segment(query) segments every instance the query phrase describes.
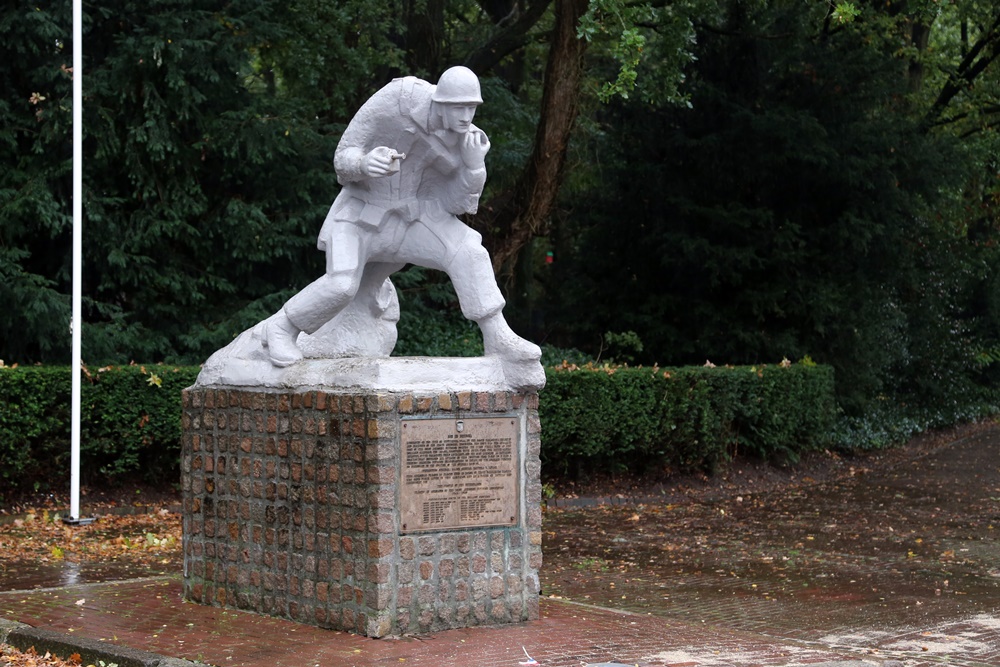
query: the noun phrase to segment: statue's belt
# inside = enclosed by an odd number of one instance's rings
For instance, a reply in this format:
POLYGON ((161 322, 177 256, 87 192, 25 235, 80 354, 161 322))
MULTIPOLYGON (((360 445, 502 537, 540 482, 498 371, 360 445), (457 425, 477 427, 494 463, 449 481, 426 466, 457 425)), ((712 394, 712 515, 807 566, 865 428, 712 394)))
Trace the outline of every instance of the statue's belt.
POLYGON ((362 207, 355 215, 348 213, 353 206, 349 205, 340 210, 337 217, 342 219, 347 218, 375 227, 381 226, 392 214, 397 214, 405 223, 411 223, 423 219, 432 221, 438 218, 451 216, 443 208, 440 203, 434 200, 421 200, 414 198, 410 198, 395 200, 368 200, 357 197, 355 198, 362 207))

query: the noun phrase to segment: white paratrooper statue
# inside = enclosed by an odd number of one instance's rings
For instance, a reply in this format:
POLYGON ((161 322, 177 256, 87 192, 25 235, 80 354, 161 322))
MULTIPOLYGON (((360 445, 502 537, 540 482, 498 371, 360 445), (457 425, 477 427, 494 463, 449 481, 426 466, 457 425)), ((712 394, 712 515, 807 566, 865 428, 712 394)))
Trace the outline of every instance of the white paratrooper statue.
POLYGON ((501 313, 505 304, 480 235, 456 216, 476 212, 486 178, 485 158, 491 146, 486 134, 471 122, 482 100, 479 79, 470 69, 459 66, 444 71, 436 86, 415 77, 397 78, 374 94, 357 112, 338 143, 334 164, 341 190, 328 213, 318 237, 318 246, 326 255, 326 272, 287 301, 279 311, 247 332, 207 361, 203 376, 238 361, 268 361, 276 369, 289 369, 305 358, 387 357, 395 344, 399 305, 389 276, 409 263, 446 272, 454 285, 464 316, 478 324, 483 334, 485 357, 498 359, 504 383, 512 389, 539 389, 544 383, 539 347, 515 334, 501 313))

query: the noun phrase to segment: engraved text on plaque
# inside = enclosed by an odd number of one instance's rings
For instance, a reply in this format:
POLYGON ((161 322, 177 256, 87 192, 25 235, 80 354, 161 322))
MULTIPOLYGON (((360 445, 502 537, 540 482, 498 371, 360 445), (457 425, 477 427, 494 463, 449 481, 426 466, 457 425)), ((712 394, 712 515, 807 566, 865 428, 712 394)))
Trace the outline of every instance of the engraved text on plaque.
POLYGON ((487 526, 516 525, 518 513, 518 454, 517 421, 512 418, 469 418, 465 419, 411 419, 403 421, 401 431, 400 525, 403 532, 487 526))

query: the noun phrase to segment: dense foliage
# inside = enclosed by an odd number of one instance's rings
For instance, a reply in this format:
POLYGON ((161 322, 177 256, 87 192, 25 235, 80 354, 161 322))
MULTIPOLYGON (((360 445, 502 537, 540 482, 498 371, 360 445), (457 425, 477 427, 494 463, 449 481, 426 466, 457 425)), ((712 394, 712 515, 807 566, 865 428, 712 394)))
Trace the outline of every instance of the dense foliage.
MULTIPOLYGON (((493 138, 488 187, 478 214, 470 219, 497 260, 512 322, 530 337, 597 358, 610 352, 639 364, 746 363, 808 355, 834 368, 849 441, 881 419, 922 426, 981 414, 996 405, 1000 351, 999 163, 1000 9, 982 0, 869 2, 693 0, 627 3, 620 0, 230 0, 115 0, 85 6, 84 359, 90 364, 141 362, 198 363, 245 328, 269 314, 323 269, 314 236, 337 189, 330 159, 342 128, 365 98, 395 75, 414 73, 433 79, 446 65, 464 62, 481 75, 486 100, 476 120, 493 138)), ((0 11, 0 313, 0 359, 10 363, 58 363, 69 359, 70 193, 70 1, 39 5, 16 0, 0 11)), ((446 280, 432 272, 411 270, 397 280, 403 305, 399 354, 476 354, 482 345, 475 328, 462 320, 446 280)))
MULTIPOLYGON (((745 367, 631 368, 624 366, 561 364, 547 369, 548 388, 540 397, 539 414, 543 421, 542 457, 550 471, 575 474, 610 469, 642 471, 670 466, 683 469, 710 468, 740 452, 771 460, 793 460, 803 452, 830 445, 835 411, 832 369, 808 363, 745 367)), ((161 482, 176 478, 180 444, 181 391, 194 383, 200 367, 126 365, 82 370, 81 473, 85 485, 114 484, 138 477, 161 482)), ((15 492, 61 490, 69 480, 51 474, 68 467, 71 375, 67 367, 0 367, 0 436, 0 508, 15 492)))

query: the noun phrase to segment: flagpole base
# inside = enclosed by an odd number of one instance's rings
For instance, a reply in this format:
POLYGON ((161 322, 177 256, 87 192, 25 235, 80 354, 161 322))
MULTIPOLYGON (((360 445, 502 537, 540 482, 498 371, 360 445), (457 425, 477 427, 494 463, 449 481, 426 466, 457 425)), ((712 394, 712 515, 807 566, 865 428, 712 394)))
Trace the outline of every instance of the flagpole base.
POLYGON ((65 517, 61 520, 66 524, 72 526, 83 526, 88 525, 96 521, 96 517, 85 517, 75 518, 65 517))

